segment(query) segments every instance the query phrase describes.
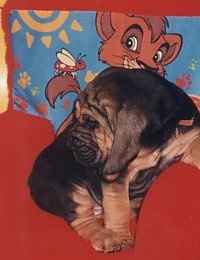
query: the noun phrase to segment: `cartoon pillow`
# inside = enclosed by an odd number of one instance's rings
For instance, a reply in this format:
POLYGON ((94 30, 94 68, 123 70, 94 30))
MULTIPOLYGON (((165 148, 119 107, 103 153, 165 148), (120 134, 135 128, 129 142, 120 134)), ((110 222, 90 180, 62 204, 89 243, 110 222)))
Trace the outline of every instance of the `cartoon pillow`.
POLYGON ((78 93, 102 70, 108 66, 120 66, 130 69, 138 68, 153 70, 176 84, 192 97, 196 104, 200 109, 200 68, 198 63, 200 59, 200 47, 198 41, 194 42, 200 30, 200 17, 177 17, 145 16, 137 14, 67 11, 12 10, 9 19, 13 58, 13 101, 14 109, 49 119, 58 135, 73 117, 73 105, 78 93))

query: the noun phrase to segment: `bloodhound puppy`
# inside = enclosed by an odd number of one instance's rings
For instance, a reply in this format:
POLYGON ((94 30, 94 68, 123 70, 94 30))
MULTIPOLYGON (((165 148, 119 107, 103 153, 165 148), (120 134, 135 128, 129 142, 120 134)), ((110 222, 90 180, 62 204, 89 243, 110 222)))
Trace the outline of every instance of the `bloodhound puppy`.
POLYGON ((42 151, 36 160, 31 174, 28 181, 31 191, 32 198, 41 209, 61 217, 66 220, 77 233, 89 241, 94 249, 103 252, 114 252, 133 247, 134 243, 134 236, 129 231, 129 221, 131 217, 137 218, 143 200, 152 183, 166 167, 177 161, 181 161, 195 165, 200 169, 200 118, 198 110, 191 99, 180 89, 159 75, 149 71, 138 69, 132 70, 121 68, 110 67, 99 74, 80 94, 75 105, 75 112, 76 116, 71 123, 61 134, 56 137, 55 141, 42 151), (103 226, 97 220, 98 216, 103 216, 103 226))

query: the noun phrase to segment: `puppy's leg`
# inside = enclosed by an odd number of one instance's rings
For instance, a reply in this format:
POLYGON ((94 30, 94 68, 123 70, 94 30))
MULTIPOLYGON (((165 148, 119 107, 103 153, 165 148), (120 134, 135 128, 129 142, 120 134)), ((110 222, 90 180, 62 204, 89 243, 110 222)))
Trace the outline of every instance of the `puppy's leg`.
POLYGON ((102 185, 103 200, 104 220, 105 228, 111 230, 116 233, 116 235, 121 237, 122 243, 122 249, 131 248, 134 244, 134 237, 130 234, 129 230, 129 226, 130 218, 133 217, 137 221, 138 213, 142 203, 142 199, 135 200, 130 202, 129 197, 129 184, 134 181, 139 171, 143 169, 155 166, 158 161, 160 157, 160 150, 151 151, 145 150, 141 150, 137 157, 134 161, 130 163, 126 170, 126 175, 124 179, 119 183, 115 182, 109 183, 103 182, 102 185))
POLYGON ((134 243, 134 239, 130 233, 129 231, 130 213, 131 215, 130 207, 129 194, 128 190, 129 186, 129 182, 125 179, 123 183, 107 183, 103 182, 102 184, 103 198, 104 220, 104 222, 105 228, 111 230, 116 233, 116 236, 120 236, 122 244, 121 249, 124 249, 133 247, 134 243))
POLYGON ((121 238, 112 231, 105 228, 99 224, 94 213, 94 202, 87 192, 87 191, 79 188, 73 193, 73 198, 74 202, 78 205, 76 209, 76 219, 71 222, 71 225, 76 232, 81 236, 87 240, 91 242, 91 244, 95 250, 103 252, 110 252, 119 251, 121 248, 122 242, 121 238))

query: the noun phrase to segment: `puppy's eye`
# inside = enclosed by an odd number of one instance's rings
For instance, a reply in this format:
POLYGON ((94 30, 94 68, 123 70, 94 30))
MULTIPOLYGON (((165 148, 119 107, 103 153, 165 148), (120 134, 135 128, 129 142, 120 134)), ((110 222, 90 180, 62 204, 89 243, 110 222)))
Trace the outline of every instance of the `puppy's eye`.
POLYGON ((90 129, 91 130, 96 129, 94 128, 99 128, 99 124, 98 121, 94 120, 93 120, 88 116, 90 115, 84 114, 82 117, 82 122, 86 128, 90 129))
POLYGON ((89 121, 89 128, 92 129, 99 128, 99 123, 96 121, 89 121))
POLYGON ((85 113, 82 117, 83 122, 85 123, 89 121, 89 116, 86 114, 85 113))

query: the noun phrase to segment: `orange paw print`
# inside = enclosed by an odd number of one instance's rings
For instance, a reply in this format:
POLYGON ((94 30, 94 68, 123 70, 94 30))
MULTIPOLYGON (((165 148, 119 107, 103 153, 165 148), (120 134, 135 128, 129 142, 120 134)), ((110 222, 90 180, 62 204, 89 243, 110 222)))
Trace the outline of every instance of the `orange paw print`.
POLYGON ((23 89, 26 89, 29 84, 30 86, 31 82, 31 75, 30 77, 26 71, 23 72, 22 71, 19 75, 19 77, 17 81, 18 85, 23 89))

